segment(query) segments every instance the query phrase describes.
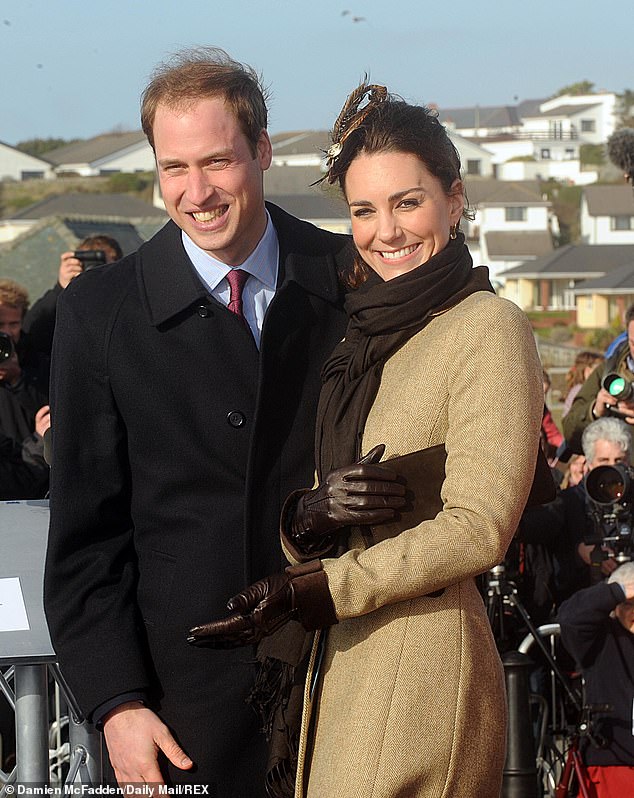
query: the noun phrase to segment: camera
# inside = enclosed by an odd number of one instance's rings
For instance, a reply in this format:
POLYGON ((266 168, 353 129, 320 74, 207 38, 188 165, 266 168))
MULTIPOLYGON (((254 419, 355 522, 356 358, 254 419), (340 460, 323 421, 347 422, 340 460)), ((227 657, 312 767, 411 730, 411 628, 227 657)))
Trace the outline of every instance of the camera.
POLYGON ((82 262, 83 269, 86 271, 102 264, 106 264, 106 253, 102 250, 80 250, 73 253, 74 257, 82 262))
POLYGON ((13 339, 9 334, 0 331, 0 366, 2 365, 11 358, 15 350, 13 339))
POLYGON ((614 372, 606 375, 603 379, 601 385, 616 401, 630 401, 634 395, 634 384, 619 374, 614 372))
POLYGON ((591 470, 585 478, 585 489, 589 500, 589 509, 594 523, 595 535, 592 539, 584 539, 585 544, 604 544, 614 551, 617 562, 631 561, 634 544, 632 505, 634 497, 634 470, 631 466, 622 464, 599 466, 591 470))

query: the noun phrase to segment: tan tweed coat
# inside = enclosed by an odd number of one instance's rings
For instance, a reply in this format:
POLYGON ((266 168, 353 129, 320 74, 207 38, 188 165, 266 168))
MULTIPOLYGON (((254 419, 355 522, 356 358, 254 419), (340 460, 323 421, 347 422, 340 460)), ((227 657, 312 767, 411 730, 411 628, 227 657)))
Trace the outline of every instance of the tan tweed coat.
POLYGON ((385 459, 445 442, 447 455, 442 512, 433 519, 365 550, 361 538, 351 540, 351 549, 340 558, 323 560, 339 623, 329 629, 318 690, 313 702, 306 693, 296 797, 316 798, 497 798, 500 790, 505 748, 506 713, 503 674, 484 608, 473 578, 502 561, 523 509, 533 477, 543 405, 541 370, 528 320, 516 306, 489 293, 478 292, 435 318, 386 363, 378 394, 366 424, 362 452, 381 442, 387 444, 385 459), (305 757, 305 743, 311 713, 315 734, 312 758, 305 757), (439 598, 424 595, 445 587, 439 598))

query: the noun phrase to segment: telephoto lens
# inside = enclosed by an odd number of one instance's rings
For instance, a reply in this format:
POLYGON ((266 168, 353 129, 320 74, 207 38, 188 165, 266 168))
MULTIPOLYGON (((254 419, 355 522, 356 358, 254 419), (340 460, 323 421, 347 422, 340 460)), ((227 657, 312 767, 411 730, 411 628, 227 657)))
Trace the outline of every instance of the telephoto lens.
POLYGON ((634 388, 633 383, 628 380, 617 373, 610 373, 603 378, 602 387, 617 401, 629 401, 634 395, 634 388))

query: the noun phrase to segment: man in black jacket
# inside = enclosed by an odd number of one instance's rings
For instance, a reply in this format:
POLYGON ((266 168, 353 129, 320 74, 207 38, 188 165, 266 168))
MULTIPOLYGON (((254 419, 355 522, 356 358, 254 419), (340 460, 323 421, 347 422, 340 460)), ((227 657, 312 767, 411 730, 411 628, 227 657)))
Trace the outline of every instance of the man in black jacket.
POLYGON ((584 676, 586 705, 612 707, 609 711, 598 711, 593 714, 593 729, 597 746, 584 737, 582 745, 582 752, 590 783, 595 786, 592 795, 599 797, 617 795, 625 796, 634 795, 634 563, 628 562, 613 572, 607 581, 580 591, 562 604, 558 617, 563 645, 574 657, 584 676))
POLYGON ((134 255, 74 278, 58 300, 51 393, 53 448, 50 533, 45 582, 45 607, 60 666, 83 708, 102 728, 119 783, 166 782, 206 784, 214 798, 258 798, 264 794, 265 745, 254 711, 245 703, 254 681, 253 652, 200 650, 186 644, 186 631, 193 625, 224 614, 226 598, 283 565, 277 522, 282 502, 293 489, 313 483, 312 441, 322 363, 343 334, 345 322, 337 273, 350 256, 350 239, 320 230, 263 201, 263 175, 272 158, 263 93, 254 72, 215 49, 184 53, 157 70, 143 97, 142 124, 155 153, 162 193, 171 221, 134 255))

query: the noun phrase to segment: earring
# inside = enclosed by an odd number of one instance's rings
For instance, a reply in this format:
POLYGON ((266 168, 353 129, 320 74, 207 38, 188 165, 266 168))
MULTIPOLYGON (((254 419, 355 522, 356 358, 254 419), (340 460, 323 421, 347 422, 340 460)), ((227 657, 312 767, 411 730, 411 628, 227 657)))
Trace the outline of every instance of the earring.
POLYGON ((454 241, 457 237, 458 224, 454 224, 450 226, 450 239, 454 241))

